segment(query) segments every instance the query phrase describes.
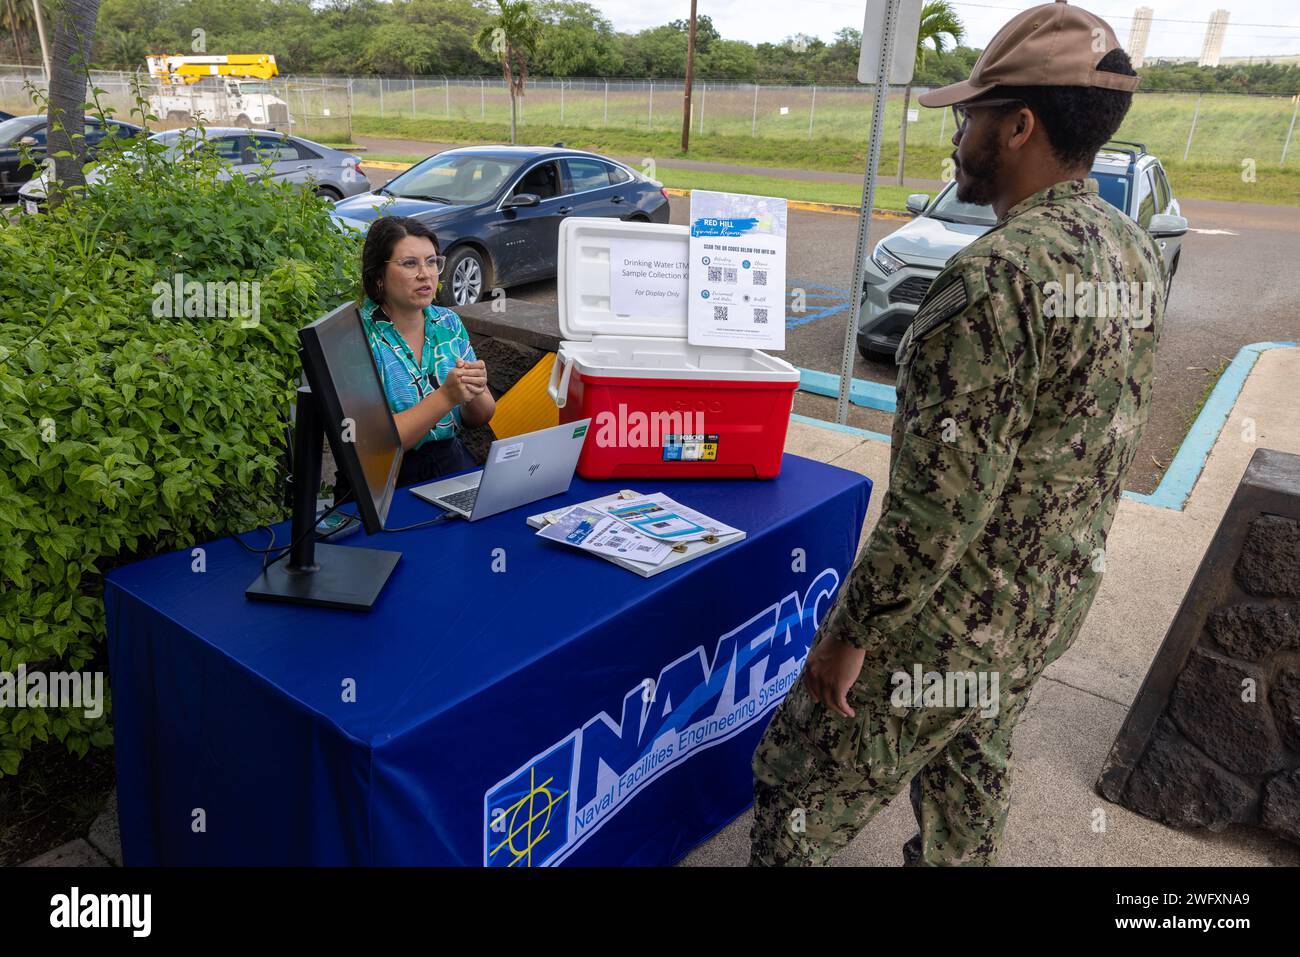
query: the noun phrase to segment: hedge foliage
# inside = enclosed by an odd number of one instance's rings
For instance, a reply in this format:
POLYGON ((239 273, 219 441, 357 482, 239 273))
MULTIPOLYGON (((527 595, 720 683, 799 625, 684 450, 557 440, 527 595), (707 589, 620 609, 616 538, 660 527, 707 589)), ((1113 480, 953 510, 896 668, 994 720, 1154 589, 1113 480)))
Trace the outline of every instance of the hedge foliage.
MULTIPOLYGON (((170 162, 156 145, 136 143, 131 158, 105 163, 103 180, 47 213, 0 223, 0 671, 72 671, 106 663, 102 576, 114 566, 284 518, 282 485, 285 426, 298 373, 296 329, 356 293, 359 249, 330 223, 327 201, 287 184, 229 176, 211 155, 170 162), (189 281, 258 283, 258 316, 157 316, 160 291, 179 274, 189 281)), ((52 735, 77 754, 111 741, 108 717, 87 721, 80 709, 0 709, 0 775, 16 773, 23 752, 52 735)))

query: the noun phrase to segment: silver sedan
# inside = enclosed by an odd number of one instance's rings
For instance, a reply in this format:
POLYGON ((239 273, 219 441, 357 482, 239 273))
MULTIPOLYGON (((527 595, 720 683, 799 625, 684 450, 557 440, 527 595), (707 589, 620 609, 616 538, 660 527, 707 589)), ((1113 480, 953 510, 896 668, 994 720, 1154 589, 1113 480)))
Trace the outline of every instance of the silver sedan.
MULTIPOLYGON (((360 157, 304 139, 277 132, 236 128, 207 128, 203 130, 189 128, 155 133, 149 139, 165 146, 168 159, 175 159, 201 149, 213 151, 228 167, 228 176, 242 175, 251 178, 268 178, 299 184, 335 201, 365 192, 370 188, 365 176, 360 170, 360 157)), ((37 212, 45 197, 47 171, 19 189, 19 205, 27 212, 37 212)), ((93 169, 87 176, 88 184, 93 184, 97 173, 93 169)))

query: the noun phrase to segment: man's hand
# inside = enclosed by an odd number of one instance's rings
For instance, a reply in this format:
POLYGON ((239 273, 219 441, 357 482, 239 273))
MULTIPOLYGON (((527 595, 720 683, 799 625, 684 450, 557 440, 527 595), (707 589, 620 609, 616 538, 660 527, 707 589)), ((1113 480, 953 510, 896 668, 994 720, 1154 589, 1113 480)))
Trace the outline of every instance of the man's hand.
POLYGON ((802 676, 811 697, 827 707, 847 717, 855 717, 855 712, 848 705, 846 697, 848 691, 860 676, 865 658, 865 651, 837 639, 827 637, 820 641, 809 655, 802 676))

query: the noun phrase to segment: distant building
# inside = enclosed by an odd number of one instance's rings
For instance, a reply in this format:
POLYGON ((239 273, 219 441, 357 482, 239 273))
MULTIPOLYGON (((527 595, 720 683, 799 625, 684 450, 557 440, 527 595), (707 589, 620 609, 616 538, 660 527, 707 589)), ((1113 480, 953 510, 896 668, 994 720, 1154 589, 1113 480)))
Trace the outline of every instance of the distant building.
POLYGON ((1229 17, 1229 11, 1220 9, 1212 13, 1206 33, 1201 56, 1198 62, 1201 67, 1217 67, 1220 63, 1220 57, 1229 17))
POLYGON ((1130 31, 1127 51, 1134 69, 1141 68, 1144 64, 1145 51, 1148 43, 1153 12, 1152 8, 1143 6, 1136 8, 1130 31))

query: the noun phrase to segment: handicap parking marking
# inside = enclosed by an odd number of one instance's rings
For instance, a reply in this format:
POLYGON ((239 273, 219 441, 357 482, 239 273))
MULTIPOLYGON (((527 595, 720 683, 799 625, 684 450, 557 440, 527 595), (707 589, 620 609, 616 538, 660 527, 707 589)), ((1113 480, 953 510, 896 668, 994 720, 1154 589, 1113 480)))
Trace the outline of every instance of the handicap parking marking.
POLYGON ((851 307, 851 301, 847 290, 817 282, 794 279, 788 280, 786 329, 791 329, 841 313, 851 307), (798 291, 802 291, 804 311, 796 313, 790 307, 798 291))

